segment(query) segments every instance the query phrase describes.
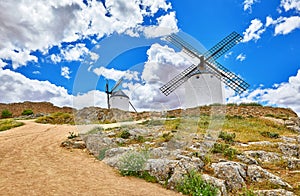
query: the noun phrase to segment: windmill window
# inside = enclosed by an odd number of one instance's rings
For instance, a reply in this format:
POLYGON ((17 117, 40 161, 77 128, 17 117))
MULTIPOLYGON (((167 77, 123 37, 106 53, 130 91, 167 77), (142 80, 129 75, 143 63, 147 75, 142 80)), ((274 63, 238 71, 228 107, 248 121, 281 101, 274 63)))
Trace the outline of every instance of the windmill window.
POLYGON ((200 77, 201 76, 196 76, 196 79, 199 79, 200 77))

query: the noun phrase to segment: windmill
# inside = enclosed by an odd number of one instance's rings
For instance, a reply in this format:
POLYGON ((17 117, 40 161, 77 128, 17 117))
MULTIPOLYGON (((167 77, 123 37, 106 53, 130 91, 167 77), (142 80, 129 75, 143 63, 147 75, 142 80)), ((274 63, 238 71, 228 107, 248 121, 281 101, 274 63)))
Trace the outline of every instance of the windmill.
POLYGON ((245 81, 235 74, 230 71, 215 60, 225 53, 242 40, 242 36, 235 32, 234 31, 209 50, 202 54, 196 49, 188 43, 178 36, 174 34, 168 35, 165 39, 183 51, 184 53, 193 58, 196 58, 200 60, 199 64, 193 64, 187 68, 164 85, 160 88, 161 92, 167 96, 188 80, 191 77, 195 74, 199 74, 203 73, 208 72, 212 74, 219 80, 229 87, 233 89, 236 93, 240 94, 246 90, 250 86, 245 81))
POLYGON ((133 108, 136 113, 137 111, 133 105, 129 100, 129 98, 123 91, 119 90, 117 90, 123 80, 123 78, 121 78, 113 87, 110 91, 109 89, 109 85, 108 80, 106 80, 105 91, 105 92, 107 95, 107 101, 108 109, 115 108, 121 109, 123 110, 127 110, 129 109, 129 105, 133 108))

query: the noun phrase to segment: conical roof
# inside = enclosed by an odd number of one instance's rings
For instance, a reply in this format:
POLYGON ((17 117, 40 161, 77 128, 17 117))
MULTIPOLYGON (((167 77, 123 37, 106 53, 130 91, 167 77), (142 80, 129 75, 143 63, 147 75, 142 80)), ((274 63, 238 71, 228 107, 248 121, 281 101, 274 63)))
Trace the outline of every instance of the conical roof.
POLYGON ((111 98, 112 97, 118 97, 116 96, 124 97, 129 99, 129 97, 121 90, 116 91, 112 92, 111 98))

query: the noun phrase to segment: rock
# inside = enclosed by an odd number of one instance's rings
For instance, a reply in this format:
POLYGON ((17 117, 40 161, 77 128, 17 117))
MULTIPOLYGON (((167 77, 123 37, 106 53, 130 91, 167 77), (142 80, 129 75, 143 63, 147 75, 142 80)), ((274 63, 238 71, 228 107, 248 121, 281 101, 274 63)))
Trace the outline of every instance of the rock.
POLYGON ((165 158, 171 155, 171 152, 169 150, 168 151, 166 147, 159 147, 157 148, 153 148, 149 150, 150 154, 151 157, 156 159, 161 158, 165 158))
POLYGON ((127 152, 135 150, 132 148, 124 147, 120 147, 118 148, 107 149, 105 152, 105 157, 102 161, 109 165, 113 167, 118 167, 119 160, 121 156, 125 154, 127 152))
POLYGON ((285 156, 289 156, 289 157, 291 156, 300 157, 300 149, 299 145, 295 144, 289 144, 283 143, 279 143, 279 147, 278 147, 285 156))
POLYGON ((68 149, 85 149, 86 147, 85 143, 82 141, 71 140, 67 140, 63 142, 62 141, 61 147, 64 147, 68 149))
POLYGON ((294 126, 296 123, 292 120, 285 120, 284 122, 285 126, 294 126))
POLYGON ((289 143, 294 143, 298 141, 294 138, 283 136, 281 137, 280 137, 284 142, 289 143))
POLYGON ((246 164, 252 165, 250 164, 256 164, 257 166, 258 163, 255 159, 244 154, 239 155, 235 156, 241 161, 246 164))
POLYGON ((300 145, 300 135, 298 135, 297 137, 297 141, 300 145))
POLYGON ((219 189, 220 193, 217 195, 227 196, 228 194, 226 188, 225 182, 224 180, 213 177, 206 174, 202 174, 202 177, 204 181, 210 184, 219 189))
POLYGON ((130 135, 134 137, 134 138, 140 136, 146 136, 148 133, 148 131, 143 129, 131 129, 133 130, 129 130, 130 135))
POLYGON ((149 174, 155 177, 159 180, 160 183, 164 184, 171 176, 174 172, 174 168, 175 168, 179 161, 166 159, 148 159, 145 165, 144 170, 148 172, 149 172, 149 174))
POLYGON ((217 177, 222 179, 226 181, 225 182, 227 189, 231 191, 235 190, 240 189, 245 186, 246 172, 246 168, 248 167, 244 164, 236 162, 229 161, 227 162, 212 163, 211 167, 214 169, 214 172, 217 177))
POLYGON ((294 158, 295 157, 291 157, 287 159, 287 167, 290 169, 300 169, 300 159, 294 158))
POLYGON ((101 149, 108 148, 112 148, 116 146, 117 145, 113 142, 113 138, 105 137, 101 136, 104 135, 100 133, 98 134, 92 134, 83 136, 83 140, 85 143, 90 152, 91 152, 95 155, 93 156, 98 156, 101 149))
POLYGON ((260 150, 261 151, 246 151, 242 153, 246 155, 247 156, 248 156, 259 159, 259 161, 264 162, 272 162, 281 160, 281 155, 277 153, 272 152, 268 152, 260 150))
POLYGON ((259 142, 249 142, 248 145, 252 145, 263 146, 270 146, 274 145, 274 143, 267 141, 261 141, 259 142))
POLYGON ((285 182, 279 177, 256 165, 249 165, 247 171, 247 175, 252 182, 260 182, 267 181, 272 183, 273 184, 278 185, 289 188, 293 188, 289 184, 285 182))
POLYGON ((276 189, 274 190, 262 190, 254 191, 254 193, 260 196, 292 196, 296 195, 292 192, 282 189, 276 189))

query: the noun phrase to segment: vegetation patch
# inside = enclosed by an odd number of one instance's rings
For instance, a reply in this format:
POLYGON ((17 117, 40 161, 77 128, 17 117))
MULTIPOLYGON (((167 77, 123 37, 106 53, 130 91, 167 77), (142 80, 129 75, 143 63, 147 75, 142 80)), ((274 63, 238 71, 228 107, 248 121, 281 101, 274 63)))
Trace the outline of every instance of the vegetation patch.
POLYGON ((279 134, 277 133, 266 131, 262 131, 264 132, 260 132, 261 135, 265 137, 272 138, 276 139, 279 138, 279 134))
POLYGON ((56 112, 58 113, 54 113, 48 116, 39 117, 35 122, 39 123, 48 124, 70 124, 74 125, 75 124, 73 115, 72 115, 68 113, 56 112))
POLYGON ((176 190, 182 193, 182 194, 195 196, 202 195, 209 196, 213 196, 217 195, 218 191, 218 189, 208 183, 205 182, 202 178, 200 174, 194 171, 190 171, 189 173, 184 176, 183 180, 176 185, 176 190))
POLYGON ((11 118, 12 117, 12 113, 8 110, 6 109, 1 112, 1 117, 4 118, 11 118))
POLYGON ((34 114, 32 110, 30 109, 25 109, 24 111, 23 109, 22 115, 28 116, 34 114))
POLYGON ((220 138, 226 142, 226 143, 231 144, 233 143, 236 136, 236 134, 234 133, 230 134, 232 133, 229 133, 221 131, 219 135, 219 139, 220 138))
POLYGON ((227 144, 217 143, 216 142, 211 150, 212 153, 220 153, 224 155, 222 156, 229 158, 227 159, 232 160, 238 153, 236 149, 232 148, 227 144))
POLYGON ((24 123, 15 121, 16 120, 10 119, 4 119, 0 120, 0 131, 3 131, 8 130, 12 128, 17 127, 24 125, 24 123))

